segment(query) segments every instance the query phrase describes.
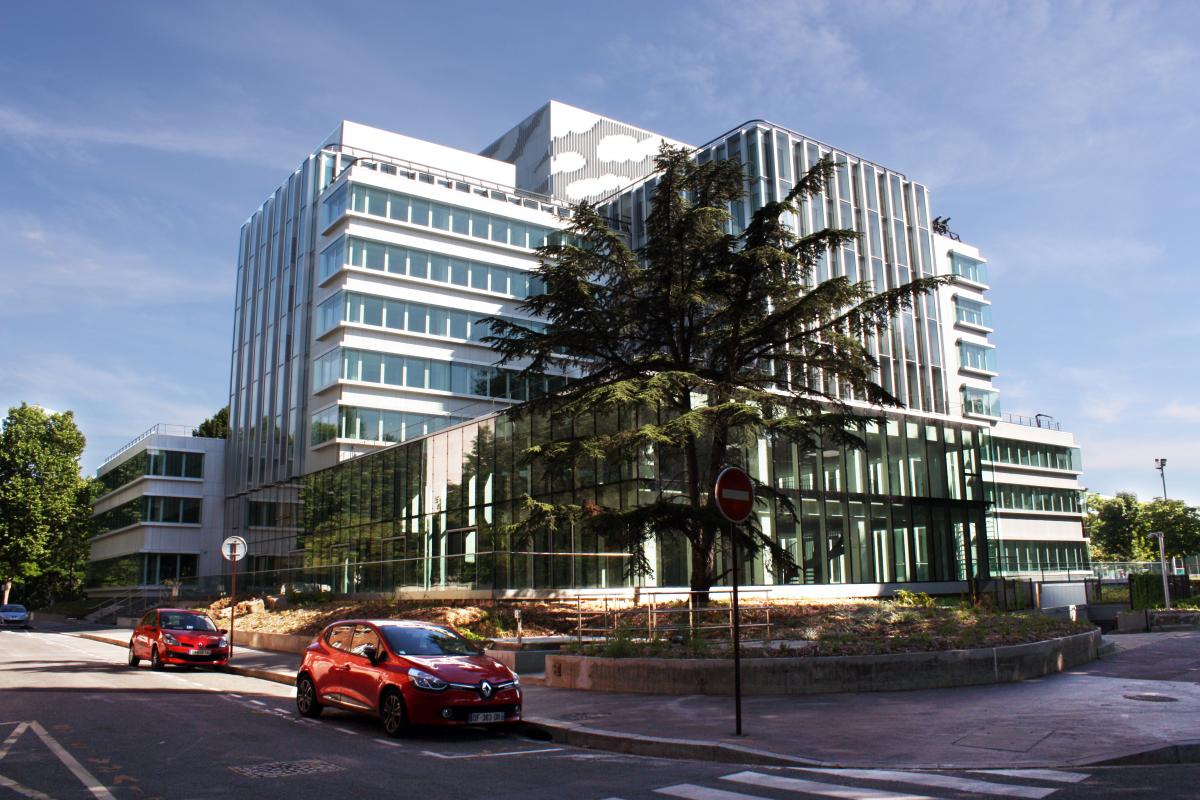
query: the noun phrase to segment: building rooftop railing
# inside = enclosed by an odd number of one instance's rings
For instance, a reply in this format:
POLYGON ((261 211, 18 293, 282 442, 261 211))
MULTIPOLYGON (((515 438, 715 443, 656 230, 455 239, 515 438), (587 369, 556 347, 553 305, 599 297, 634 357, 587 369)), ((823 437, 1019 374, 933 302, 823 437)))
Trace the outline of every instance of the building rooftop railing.
POLYGON ((537 210, 565 218, 571 217, 573 212, 569 205, 557 201, 551 196, 500 184, 406 160, 345 145, 331 144, 322 149, 352 156, 355 160, 352 165, 396 175, 429 184, 435 184, 537 210))
POLYGON ((97 474, 106 465, 151 435, 171 435, 192 437, 193 428, 189 426, 174 424, 158 423, 137 436, 105 458, 97 469, 97 474))
POLYGON ((1040 414, 1030 417, 1005 413, 1003 416, 1003 421, 1015 424, 1057 431, 1061 431, 1061 424, 1048 415, 1040 414))

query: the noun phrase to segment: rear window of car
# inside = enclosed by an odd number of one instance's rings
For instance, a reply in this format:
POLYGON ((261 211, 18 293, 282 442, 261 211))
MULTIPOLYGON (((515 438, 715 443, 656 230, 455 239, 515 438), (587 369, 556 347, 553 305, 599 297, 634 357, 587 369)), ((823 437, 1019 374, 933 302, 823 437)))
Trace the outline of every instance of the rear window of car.
POLYGON ((216 631, 216 627, 206 615, 190 613, 174 612, 160 612, 160 628, 174 630, 216 631))
POLYGON ((452 655, 478 655, 481 651, 473 644, 451 630, 435 627, 399 626, 383 626, 381 630, 390 648, 398 655, 431 656, 452 655))

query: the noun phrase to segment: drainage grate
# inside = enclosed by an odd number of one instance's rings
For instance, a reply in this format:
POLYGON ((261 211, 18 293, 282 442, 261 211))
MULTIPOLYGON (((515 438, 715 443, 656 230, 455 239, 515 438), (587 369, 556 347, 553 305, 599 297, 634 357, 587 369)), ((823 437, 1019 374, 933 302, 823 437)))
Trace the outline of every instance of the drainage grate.
POLYGON ((233 771, 244 776, 254 778, 277 778, 298 775, 305 775, 343 771, 343 767, 319 760, 306 760, 283 762, 275 762, 245 766, 229 767, 233 771))
POLYGON ((1159 694, 1145 693, 1140 694, 1132 694, 1122 695, 1126 699, 1139 701, 1156 702, 1177 702, 1177 698, 1159 694))

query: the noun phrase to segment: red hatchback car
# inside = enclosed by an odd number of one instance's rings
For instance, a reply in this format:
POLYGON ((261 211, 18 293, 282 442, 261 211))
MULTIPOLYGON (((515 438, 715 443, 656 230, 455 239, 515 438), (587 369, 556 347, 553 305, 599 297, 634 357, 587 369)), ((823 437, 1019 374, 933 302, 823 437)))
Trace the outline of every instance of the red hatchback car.
POLYGON ((306 650, 297 675, 297 712, 306 717, 317 717, 326 705, 379 716, 389 736, 402 736, 409 724, 436 725, 463 725, 508 723, 521 719, 521 694, 518 676, 451 629, 423 622, 388 620, 354 620, 331 623, 306 650))
POLYGON ((168 663, 185 666, 204 665, 225 665, 229 658, 229 646, 225 631, 219 629, 206 614, 184 609, 163 608, 150 611, 140 620, 129 643, 128 665, 135 668, 142 659, 148 659, 153 669, 160 670, 168 663))

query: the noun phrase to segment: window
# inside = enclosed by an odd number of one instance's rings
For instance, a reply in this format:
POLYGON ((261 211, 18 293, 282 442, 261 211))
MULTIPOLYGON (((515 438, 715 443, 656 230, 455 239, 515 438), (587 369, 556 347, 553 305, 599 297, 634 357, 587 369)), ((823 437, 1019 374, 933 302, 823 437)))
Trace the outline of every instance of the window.
POLYGON ((344 236, 339 238, 322 252, 320 258, 319 280, 323 281, 331 275, 341 269, 345 263, 346 247, 346 240, 344 236))
POLYGON ((954 252, 950 252, 952 273, 976 284, 987 285, 988 281, 986 266, 985 262, 954 252))
POLYGON ((325 229, 346 212, 348 195, 347 185, 343 184, 324 200, 322 206, 322 225, 325 229))
POLYGON ((963 386, 963 413, 994 417, 1000 417, 999 393, 995 391, 963 386))
POLYGON ((957 322, 977 327, 992 328, 990 305, 956 295, 954 299, 956 318, 957 322))
POLYGON ((997 371, 996 364, 995 349, 990 346, 964 341, 959 341, 960 366, 965 369, 994 373, 997 371))

